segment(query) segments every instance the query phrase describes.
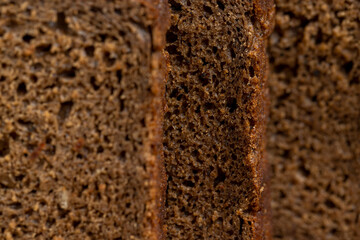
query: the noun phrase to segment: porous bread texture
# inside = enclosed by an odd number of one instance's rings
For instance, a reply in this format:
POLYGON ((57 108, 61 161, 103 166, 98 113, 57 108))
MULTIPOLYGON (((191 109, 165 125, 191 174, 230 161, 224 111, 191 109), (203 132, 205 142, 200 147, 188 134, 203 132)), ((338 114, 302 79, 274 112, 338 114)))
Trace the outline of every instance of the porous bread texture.
POLYGON ((271 100, 270 123, 268 129, 268 151, 272 169, 272 203, 274 239, 315 239, 360 239, 360 91, 360 2, 356 0, 342 0, 328 1, 322 0, 300 1, 277 0, 276 27, 270 39, 269 49, 271 68, 269 80, 271 100))
POLYGON ((167 6, 165 1, 116 0, 112 1, 88 0, 55 1, 45 0, 15 1, 1 0, 0 5, 0 195, 0 235, 7 239, 163 239, 161 223, 161 205, 163 201, 164 177, 162 167, 162 116, 165 69, 166 65, 162 53, 167 23, 167 6))
POLYGON ((265 53, 265 41, 272 28, 272 19, 274 8, 272 1, 246 1, 236 0, 226 1, 204 0, 190 1, 170 0, 171 27, 167 34, 167 50, 170 57, 170 72, 166 87, 167 110, 164 125, 164 152, 168 181, 165 222, 167 230, 168 239, 268 239, 270 234, 268 214, 268 194, 266 158, 264 154, 265 129, 267 113, 267 92, 266 88, 267 60, 265 53))

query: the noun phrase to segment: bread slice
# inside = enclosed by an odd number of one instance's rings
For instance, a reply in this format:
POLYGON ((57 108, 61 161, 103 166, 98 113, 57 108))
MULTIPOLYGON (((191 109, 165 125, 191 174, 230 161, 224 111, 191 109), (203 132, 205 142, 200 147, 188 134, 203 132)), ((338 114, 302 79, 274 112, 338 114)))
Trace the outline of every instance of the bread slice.
POLYGON ((1 0, 0 5, 0 200, 0 235, 6 239, 156 239, 162 238, 160 217, 163 198, 164 179, 162 167, 161 124, 165 66, 161 51, 165 39, 166 15, 167 6, 163 1, 117 0, 111 1, 83 0, 41 0, 19 1, 1 0))
POLYGON ((360 91, 360 2, 356 0, 342 1, 311 1, 277 0, 276 27, 270 41, 271 73, 269 80, 271 91, 271 110, 269 130, 268 150, 273 172, 272 190, 273 194, 273 207, 274 239, 360 239, 360 91))
POLYGON ((265 41, 272 28, 272 17, 274 10, 273 1, 214 0, 210 1, 200 0, 170 0, 171 12, 171 27, 167 34, 167 50, 170 56, 170 74, 166 86, 167 111, 165 115, 164 130, 165 137, 164 141, 165 161, 168 178, 168 185, 166 199, 166 221, 168 239, 267 239, 270 233, 268 223, 268 196, 264 197, 268 191, 266 159, 264 152, 265 130, 267 107, 266 73, 267 59, 265 53, 265 41))

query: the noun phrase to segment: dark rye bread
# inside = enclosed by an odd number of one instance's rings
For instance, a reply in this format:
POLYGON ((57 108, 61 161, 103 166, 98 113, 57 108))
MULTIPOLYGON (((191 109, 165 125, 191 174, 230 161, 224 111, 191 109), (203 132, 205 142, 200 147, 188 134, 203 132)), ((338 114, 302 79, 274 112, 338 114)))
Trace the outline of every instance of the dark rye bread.
POLYGON ((162 46, 165 42, 166 12, 167 7, 163 1, 127 0, 100 1, 65 0, 61 1, 45 0, 18 1, 2 0, 0 6, 0 239, 17 239, 158 239, 162 237, 160 203, 164 200, 160 188, 164 188, 164 171, 160 169, 162 165, 161 124, 165 66, 161 51, 162 46))
POLYGON ((165 163, 168 176, 168 184, 166 200, 166 223, 168 239, 265 239, 269 238, 268 211, 264 199, 268 187, 266 183, 266 160, 264 156, 264 135, 267 106, 265 40, 272 28, 271 19, 274 8, 272 1, 214 0, 171 0, 171 27, 167 34, 167 50, 170 56, 170 73, 166 88, 166 96, 167 106, 164 125, 164 145, 165 163))
POLYGON ((269 82, 271 89, 271 108, 268 146, 269 158, 273 170, 272 193, 273 201, 272 206, 274 239, 315 239, 360 239, 360 0, 337 0, 333 1, 317 0, 307 1, 277 0, 276 28, 270 40, 271 72, 269 82))

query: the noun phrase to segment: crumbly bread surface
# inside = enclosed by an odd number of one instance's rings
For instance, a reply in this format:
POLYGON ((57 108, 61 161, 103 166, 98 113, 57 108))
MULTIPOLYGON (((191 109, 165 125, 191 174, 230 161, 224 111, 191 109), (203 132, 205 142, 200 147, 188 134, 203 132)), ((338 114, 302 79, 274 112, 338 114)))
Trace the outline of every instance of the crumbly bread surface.
POLYGON ((166 215, 165 222, 169 239, 265 239, 269 236, 268 213, 264 196, 268 188, 266 181, 266 159, 263 152, 264 146, 264 135, 267 107, 265 40, 272 27, 273 5, 271 1, 211 0, 191 0, 187 1, 171 0, 171 27, 167 34, 167 48, 170 58, 170 73, 166 88, 166 96, 167 106, 164 125, 164 145, 165 163, 168 176, 168 185, 166 199, 166 215))
POLYGON ((0 239, 15 239, 158 239, 162 237, 160 204, 163 200, 163 171, 159 170, 161 165, 161 123, 165 63, 160 50, 165 38, 166 15, 160 8, 166 9, 163 1, 99 1, 95 0, 87 1, 75 0, 55 1, 45 0, 15 1, 1 0, 0 6, 0 239))
POLYGON ((269 81, 271 92, 271 103, 270 122, 268 130, 268 151, 272 169, 272 201, 274 239, 315 239, 360 239, 360 35, 360 2, 356 0, 316 1, 299 1, 277 0, 276 28, 270 39, 269 49, 271 68, 269 81))

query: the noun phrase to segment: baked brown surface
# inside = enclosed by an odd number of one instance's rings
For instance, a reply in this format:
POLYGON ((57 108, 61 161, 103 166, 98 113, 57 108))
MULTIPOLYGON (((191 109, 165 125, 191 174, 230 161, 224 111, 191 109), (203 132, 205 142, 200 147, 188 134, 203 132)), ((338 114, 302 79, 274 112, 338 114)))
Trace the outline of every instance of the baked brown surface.
POLYGON ((165 162, 168 178, 165 221, 168 239, 265 239, 269 238, 268 211, 264 195, 267 191, 266 160, 264 156, 265 125, 267 109, 266 70, 265 40, 272 28, 273 1, 243 1, 239 0, 223 1, 191 0, 187 1, 171 0, 171 27, 167 34, 167 50, 170 56, 170 70, 169 79, 166 85, 166 97, 167 103, 164 126, 164 146, 165 162))
POLYGON ((158 239, 163 237, 160 218, 163 195, 159 188, 164 188, 164 170, 160 169, 162 162, 161 130, 165 67, 165 62, 161 52, 164 41, 167 22, 165 1, 99 1, 95 0, 87 1, 75 0, 55 1, 45 0, 15 1, 1 0, 0 6, 0 239, 15 239, 158 239))
POLYGON ((271 92, 271 109, 269 129, 268 151, 273 173, 272 183, 274 239, 360 239, 360 40, 360 2, 355 0, 314 1, 277 0, 276 28, 270 40, 271 72, 269 80, 271 92))

